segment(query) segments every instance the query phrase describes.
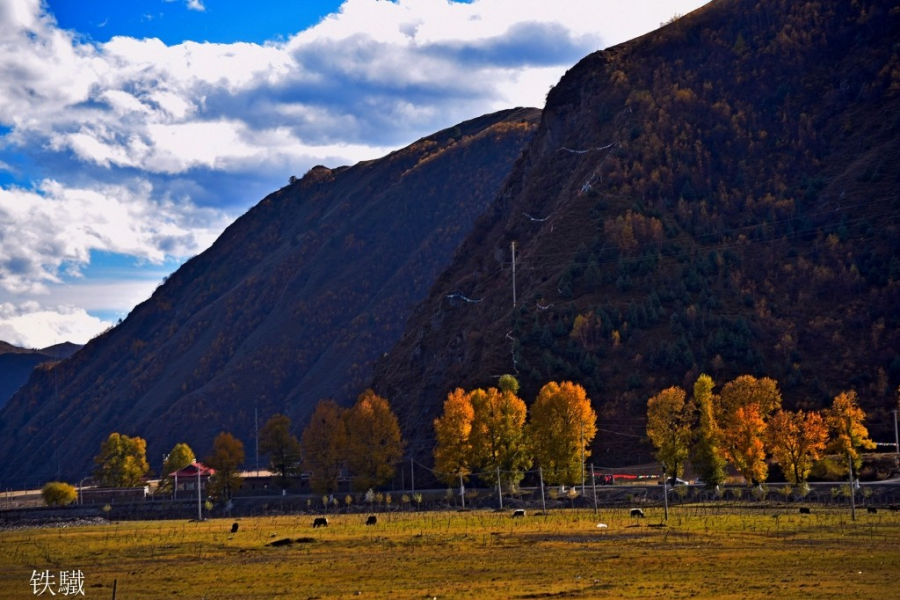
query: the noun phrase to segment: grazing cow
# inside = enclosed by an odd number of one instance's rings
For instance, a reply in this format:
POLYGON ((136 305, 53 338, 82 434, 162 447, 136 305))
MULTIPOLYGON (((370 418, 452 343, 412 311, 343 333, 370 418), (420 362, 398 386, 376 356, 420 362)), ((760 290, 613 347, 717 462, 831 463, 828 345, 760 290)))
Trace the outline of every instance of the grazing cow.
POLYGON ((314 519, 313 528, 323 527, 327 527, 328 525, 328 519, 325 517, 318 517, 314 519))
POLYGON ((802 514, 811 514, 811 511, 809 507, 800 507, 799 509, 799 513, 802 514))
POLYGON ((895 505, 890 505, 888 508, 888 510, 892 512, 897 512, 899 509, 900 511, 900 507, 899 507, 895 505))
POLYGON ((236 522, 232 525, 231 529, 231 533, 233 534, 237 533, 239 528, 239 524, 236 522))
POLYGON ((372 525, 377 525, 377 516, 373 515, 369 515, 367 519, 366 524, 367 526, 372 525))
POLYGON ((644 518, 645 516, 643 510, 639 508, 633 508, 630 512, 630 516, 633 518, 644 518))
POLYGON ((871 514, 876 514, 877 512, 877 508, 875 507, 870 506, 868 507, 867 508, 867 512, 871 514))
POLYGON ((512 514, 513 519, 514 518, 524 518, 526 515, 526 511, 523 509, 515 509, 512 514))

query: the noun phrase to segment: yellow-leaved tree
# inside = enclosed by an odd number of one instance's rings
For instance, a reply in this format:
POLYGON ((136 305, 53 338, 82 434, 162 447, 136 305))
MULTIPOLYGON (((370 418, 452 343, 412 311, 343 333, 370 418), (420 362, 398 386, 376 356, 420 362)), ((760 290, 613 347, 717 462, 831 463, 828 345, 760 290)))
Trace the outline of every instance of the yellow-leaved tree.
POLYGON ((157 491, 160 493, 172 493, 174 483, 171 474, 189 465, 195 461, 195 454, 188 444, 184 443, 178 443, 172 449, 166 457, 163 464, 163 469, 159 485, 157 491))
POLYGON ((828 429, 822 416, 818 412, 798 412, 782 411, 776 412, 768 421, 767 439, 771 454, 779 464, 787 480, 795 485, 802 484, 806 481, 813 466, 822 456, 828 442, 828 429))
POLYGON ((133 487, 138 485, 149 469, 149 465, 146 458, 146 441, 139 437, 131 437, 117 433, 112 433, 102 445, 100 453, 93 459, 97 466, 94 473, 100 487, 133 487))
POLYGON ((693 402, 686 400, 686 392, 682 388, 675 386, 666 389, 648 400, 647 419, 647 434, 657 451, 656 458, 663 466, 666 478, 679 477, 683 474, 684 463, 688 458, 694 435, 693 428, 695 409, 693 402))
POLYGON ((442 416, 434 420, 436 444, 433 452, 435 463, 435 470, 442 481, 449 485, 454 485, 461 477, 466 481, 471 472, 472 446, 470 439, 474 414, 474 409, 469 395, 460 387, 449 394, 444 403, 442 416))
POLYGON ((216 470, 215 474, 210 477, 208 485, 208 494, 212 497, 219 499, 230 499, 235 491, 241 487, 243 482, 239 470, 245 459, 244 443, 228 432, 222 432, 214 439, 212 453, 204 460, 205 464, 216 470))
POLYGON ((511 490, 515 488, 524 476, 524 472, 531 464, 531 457, 525 435, 525 423, 527 415, 527 407, 514 391, 519 386, 507 380, 504 389, 493 388, 472 390, 469 395, 474 412, 470 437, 472 449, 472 465, 480 469, 479 478, 491 485, 496 485, 498 474, 502 485, 511 490))
POLYGON ((301 447, 304 469, 309 475, 309 481, 312 491, 318 494, 330 494, 338 490, 338 479, 345 460, 346 452, 346 426, 343 419, 343 411, 334 400, 326 399, 318 403, 301 438, 301 447))
POLYGON ((825 419, 832 435, 829 447, 832 451, 847 457, 858 470, 861 465, 860 450, 866 450, 875 448, 875 444, 869 437, 868 431, 864 424, 866 414, 859 406, 856 392, 851 390, 842 392, 834 398, 832 407, 825 411, 825 419))
POLYGON ((369 388, 359 396, 354 406, 344 412, 344 419, 347 437, 346 452, 346 463, 351 475, 353 488, 360 491, 376 488, 390 482, 395 473, 395 465, 402 459, 404 446, 398 422, 386 399, 378 395, 369 388))
POLYGON ((694 384, 693 397, 698 413, 698 420, 696 436, 696 441, 691 451, 691 463, 699 476, 707 488, 714 488, 725 481, 725 475, 726 460, 722 450, 722 433, 716 416, 719 397, 713 393, 714 383, 710 376, 702 373, 694 384))
POLYGON ((261 451, 269 456, 269 468, 275 475, 275 480, 282 489, 286 489, 290 483, 291 477, 299 471, 299 466, 301 450, 299 440, 291 433, 291 420, 287 415, 275 414, 268 420, 259 433, 259 442, 261 451))
POLYGON ((595 413, 583 387, 571 382, 550 382, 542 387, 531 410, 531 421, 529 427, 529 436, 536 461, 541 468, 544 480, 551 484, 568 484, 573 485, 582 481, 584 459, 590 456, 589 447, 597 432, 595 413))

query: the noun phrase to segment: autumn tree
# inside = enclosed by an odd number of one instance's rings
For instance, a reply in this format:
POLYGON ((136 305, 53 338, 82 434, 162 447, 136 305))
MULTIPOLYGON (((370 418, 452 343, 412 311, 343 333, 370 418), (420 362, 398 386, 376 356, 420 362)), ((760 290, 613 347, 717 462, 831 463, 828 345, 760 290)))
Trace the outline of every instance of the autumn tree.
POLYGON ((551 484, 575 484, 582 481, 583 469, 583 459, 590 456, 589 447, 597 432, 596 415, 583 387, 571 382, 550 382, 542 387, 532 407, 529 434, 535 458, 543 473, 544 480, 551 484))
POLYGON ((781 406, 781 396, 776 383, 772 378, 758 378, 748 375, 742 375, 723 386, 720 396, 720 411, 717 416, 721 427, 723 450, 724 455, 739 471, 750 485, 764 481, 769 473, 765 460, 765 443, 766 419, 781 406))
POLYGON ((688 457, 693 437, 694 407, 693 402, 686 400, 686 391, 677 386, 668 388, 648 400, 647 419, 647 434, 657 451, 656 458, 664 467, 666 479, 683 475, 684 463, 688 457))
POLYGON ((726 457, 742 475, 750 486, 765 481, 768 475, 768 467, 766 461, 764 438, 766 431, 766 426, 757 404, 752 403, 745 406, 738 406, 731 415, 728 427, 725 433, 725 442, 724 453, 726 457))
POLYGON ((234 491, 240 488, 242 484, 239 468, 243 465, 245 458, 244 444, 238 439, 228 432, 222 432, 214 439, 212 453, 206 458, 205 463, 216 471, 210 478, 208 492, 210 496, 230 499, 234 491))
POLYGON ((690 455, 691 463, 700 478, 707 488, 714 488, 725 481, 727 463, 722 451, 722 434, 716 416, 716 404, 719 398, 713 393, 714 383, 710 376, 702 373, 694 384, 693 393, 693 400, 698 413, 696 440, 690 455))
POLYGON ((354 489, 361 491, 379 487, 391 481, 395 473, 395 466, 402 458, 404 445, 397 419, 391 409, 387 400, 369 389, 359 396, 355 405, 344 413, 347 436, 346 453, 346 463, 351 475, 354 489))
POLYGON ((165 459, 163 465, 158 491, 163 492, 167 492, 171 491, 173 484, 171 474, 193 463, 196 459, 193 450, 185 443, 178 443, 172 449, 165 459))
POLYGON ((796 486, 805 482, 813 466, 822 456, 828 442, 828 430, 824 419, 818 412, 798 412, 782 411, 777 412, 769 419, 767 435, 768 443, 771 454, 780 465, 787 480, 796 486))
POLYGON ((77 489, 73 486, 67 483, 57 481, 48 483, 41 489, 41 496, 47 506, 64 506, 72 503, 77 497, 77 489))
POLYGON ((444 403, 442 416, 434 420, 436 445, 433 452, 436 472, 441 480, 448 485, 454 485, 461 476, 465 481, 471 472, 472 446, 470 439, 474 414, 474 409, 469 395, 460 387, 449 394, 444 403))
POLYGON ((472 464, 481 470, 479 477, 486 483, 492 486, 497 484, 499 470, 500 483, 508 489, 514 489, 524 476, 524 471, 531 465, 531 458, 525 435, 526 405, 512 389, 518 389, 518 381, 514 386, 510 383, 502 390, 497 388, 479 389, 474 390, 469 394, 474 412, 470 437, 472 449, 472 464))
POLYGON ((275 413, 265 424, 259 433, 260 450, 269 456, 269 469, 276 474, 275 480, 282 489, 286 489, 290 482, 290 477, 297 473, 301 450, 299 441, 291 432, 291 419, 285 415, 275 413))
POLYGON ((338 490, 338 479, 345 460, 346 450, 346 426, 342 417, 343 411, 334 400, 328 399, 318 403, 308 425, 303 432, 301 439, 301 446, 304 468, 309 474, 309 481, 311 489, 318 494, 330 494, 338 490))
POLYGON ((101 452, 93 459, 97 466, 94 473, 100 487, 133 487, 139 485, 143 477, 149 470, 149 465, 146 458, 146 441, 139 437, 131 437, 113 432, 101 446, 101 452))
POLYGON ((830 450, 848 458, 856 469, 860 469, 862 462, 860 450, 868 450, 876 448, 875 444, 869 437, 868 431, 864 424, 866 414, 859 406, 856 392, 851 390, 842 392, 834 398, 832 407, 825 411, 825 419, 831 433, 830 450))

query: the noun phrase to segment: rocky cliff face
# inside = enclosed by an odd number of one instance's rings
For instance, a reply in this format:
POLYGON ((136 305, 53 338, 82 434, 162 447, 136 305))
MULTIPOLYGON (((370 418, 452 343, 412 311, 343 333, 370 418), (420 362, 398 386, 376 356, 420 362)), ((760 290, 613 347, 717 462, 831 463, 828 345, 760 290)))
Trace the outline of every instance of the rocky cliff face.
POLYGON ((299 180, 267 197, 232 225, 209 250, 187 262, 115 328, 96 339, 70 360, 39 370, 0 413, 0 477, 6 482, 41 483, 59 470, 64 478, 80 478, 89 472, 102 440, 114 431, 146 438, 151 463, 178 442, 188 442, 202 457, 219 431, 229 430, 251 447, 255 409, 262 422, 277 411, 291 416, 299 432, 317 401, 328 396, 346 404, 366 387, 373 362, 398 340, 412 307, 426 295, 435 278, 449 263, 454 251, 496 193, 537 124, 538 109, 515 109, 475 119, 421 140, 382 159, 336 169, 316 167, 299 180))
POLYGON ((502 191, 413 316, 401 341, 375 368, 374 388, 394 402, 413 452, 427 458, 432 445, 432 421, 452 388, 493 385, 501 373, 517 374, 527 403, 547 380, 569 379, 585 385, 601 418, 594 450, 596 464, 650 460, 649 449, 642 441, 647 398, 669 385, 689 385, 704 371, 721 384, 744 372, 778 379, 789 407, 820 407, 842 389, 858 389, 875 435, 887 435, 900 377, 900 194, 900 9, 883 2, 811 3, 782 0, 720 0, 640 39, 586 57, 550 92, 539 130, 502 191), (516 300, 513 304, 512 243, 516 243, 516 300))

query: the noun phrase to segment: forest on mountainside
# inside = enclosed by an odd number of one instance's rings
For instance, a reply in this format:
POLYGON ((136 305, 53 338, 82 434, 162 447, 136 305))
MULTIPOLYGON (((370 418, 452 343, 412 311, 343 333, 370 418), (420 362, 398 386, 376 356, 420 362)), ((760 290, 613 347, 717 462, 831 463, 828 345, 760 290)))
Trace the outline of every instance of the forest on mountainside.
POLYGON ((586 385, 607 436, 598 436, 594 455, 601 461, 632 462, 650 458, 650 447, 642 438, 647 397, 673 384, 687 387, 704 371, 720 382, 745 373, 777 379, 789 408, 820 409, 842 389, 855 389, 870 418, 872 436, 891 437, 900 375, 900 62, 900 8, 876 1, 829 3, 780 0, 720 0, 637 40, 591 55, 580 62, 550 91, 539 131, 492 209, 481 219, 429 297, 415 312, 398 347, 376 367, 374 388, 394 401, 405 433, 410 438, 435 416, 438 399, 454 386, 486 386, 502 372, 515 372, 529 397, 548 379, 570 379, 586 385), (512 296, 512 242, 516 243, 516 306, 512 296))

